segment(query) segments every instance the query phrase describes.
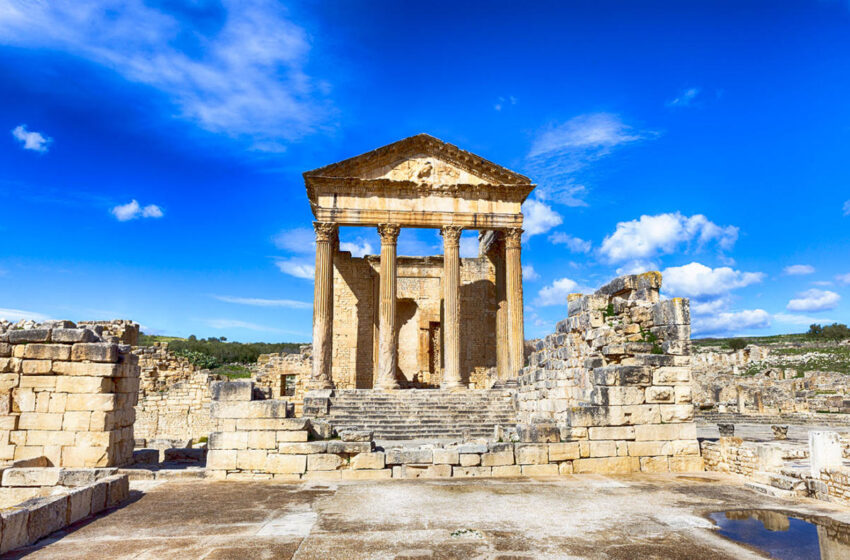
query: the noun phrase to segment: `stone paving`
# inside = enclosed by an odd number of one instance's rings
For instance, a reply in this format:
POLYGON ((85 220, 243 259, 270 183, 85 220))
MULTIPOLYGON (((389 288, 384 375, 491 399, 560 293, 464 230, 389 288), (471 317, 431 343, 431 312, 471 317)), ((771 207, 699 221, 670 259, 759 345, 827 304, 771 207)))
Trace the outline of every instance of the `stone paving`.
POLYGON ((126 506, 70 528, 17 553, 31 559, 148 559, 181 558, 226 559, 260 558, 334 559, 493 558, 502 559, 578 558, 601 559, 668 558, 754 559, 762 557, 717 535, 706 517, 710 512, 744 508, 776 508, 801 514, 827 515, 839 521, 850 522, 850 513, 828 504, 805 500, 798 502, 783 501, 753 493, 730 478, 713 472, 687 475, 569 476, 549 480, 401 481, 326 484, 314 483, 147 481, 133 483, 133 500, 126 506))

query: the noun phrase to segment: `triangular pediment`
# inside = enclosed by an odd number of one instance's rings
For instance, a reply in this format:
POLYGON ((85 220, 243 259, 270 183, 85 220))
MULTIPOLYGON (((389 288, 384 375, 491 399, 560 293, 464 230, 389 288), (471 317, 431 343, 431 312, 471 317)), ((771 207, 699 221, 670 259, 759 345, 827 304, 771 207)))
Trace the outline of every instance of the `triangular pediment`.
POLYGON ((393 181, 440 185, 530 185, 530 180, 526 177, 426 134, 419 134, 352 158, 304 173, 306 179, 317 177, 393 181))

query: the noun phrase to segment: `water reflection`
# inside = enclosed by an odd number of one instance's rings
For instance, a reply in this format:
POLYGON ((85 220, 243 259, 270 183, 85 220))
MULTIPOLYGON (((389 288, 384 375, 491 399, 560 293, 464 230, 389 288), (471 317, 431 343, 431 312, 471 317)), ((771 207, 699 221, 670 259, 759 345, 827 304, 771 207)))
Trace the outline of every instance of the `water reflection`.
POLYGON ((750 509, 711 513, 710 517, 718 526, 720 534, 733 540, 750 545, 767 553, 773 558, 780 560, 850 560, 850 526, 827 518, 801 516, 797 517, 790 517, 778 511, 750 509))

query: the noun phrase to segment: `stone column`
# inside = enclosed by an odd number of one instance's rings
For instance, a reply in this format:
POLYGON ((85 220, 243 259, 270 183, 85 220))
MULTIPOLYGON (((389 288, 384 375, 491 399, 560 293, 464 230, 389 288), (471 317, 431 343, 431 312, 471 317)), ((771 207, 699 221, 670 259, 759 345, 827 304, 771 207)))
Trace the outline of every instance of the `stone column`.
POLYGON ((506 280, 505 253, 504 233, 495 230, 496 239, 492 251, 495 274, 496 309, 496 340, 497 362, 497 378, 502 381, 509 379, 510 363, 510 350, 508 336, 508 314, 506 280))
POLYGON ((460 368, 460 312, 459 303, 460 273, 459 242, 462 230, 460 226, 449 225, 442 228, 441 233, 443 238, 444 248, 443 296, 444 304, 444 367, 441 385, 442 389, 454 389, 462 387, 460 368))
POLYGON ((521 265, 521 236, 523 231, 520 227, 505 231, 506 275, 506 290, 508 309, 508 337, 510 353, 510 365, 509 374, 511 378, 517 377, 522 369, 524 362, 524 335, 523 312, 522 274, 521 265))
POLYGON ((333 299, 333 254, 335 250, 338 228, 336 223, 314 222, 314 227, 316 235, 316 252, 314 290, 313 343, 312 385, 311 389, 327 389, 333 387, 332 378, 333 299))
POLYGON ((383 389, 397 389, 399 386, 396 380, 397 358, 396 299, 397 270, 396 265, 396 248, 400 227, 395 224, 379 224, 378 229, 381 240, 380 267, 379 337, 378 373, 377 377, 376 388, 383 389))

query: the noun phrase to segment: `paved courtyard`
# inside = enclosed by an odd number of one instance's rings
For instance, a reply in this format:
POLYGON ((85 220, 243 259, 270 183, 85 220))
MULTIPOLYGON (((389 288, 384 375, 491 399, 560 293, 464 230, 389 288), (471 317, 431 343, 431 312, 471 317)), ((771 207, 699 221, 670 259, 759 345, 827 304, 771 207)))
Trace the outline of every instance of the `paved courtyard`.
POLYGON ((23 551, 30 559, 203 559, 454 558, 494 558, 501 559, 578 558, 604 559, 685 558, 736 560, 762 557, 717 535, 706 515, 711 512, 739 508, 776 508, 791 512, 827 515, 847 523, 850 513, 821 502, 791 503, 760 495, 715 472, 690 475, 572 476, 551 480, 385 481, 377 483, 312 483, 290 484, 262 482, 153 481, 134 483, 133 500, 122 508, 72 527, 23 551))

